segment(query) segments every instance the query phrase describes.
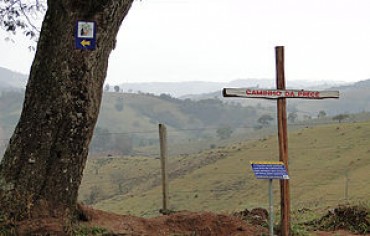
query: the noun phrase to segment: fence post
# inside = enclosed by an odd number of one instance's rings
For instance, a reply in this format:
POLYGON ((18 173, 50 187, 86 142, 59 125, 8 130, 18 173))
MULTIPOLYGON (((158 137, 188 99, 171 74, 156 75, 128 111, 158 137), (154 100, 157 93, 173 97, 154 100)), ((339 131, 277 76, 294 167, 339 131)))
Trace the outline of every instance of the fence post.
POLYGON ((159 124, 159 128, 160 148, 161 168, 162 180, 162 187, 163 201, 163 205, 162 212, 164 213, 168 212, 168 199, 169 195, 168 182, 167 161, 167 133, 166 126, 163 124, 159 124))
POLYGON ((349 198, 348 200, 349 196, 348 196, 349 194, 349 175, 348 171, 349 173, 348 168, 345 172, 345 201, 348 202, 349 198))

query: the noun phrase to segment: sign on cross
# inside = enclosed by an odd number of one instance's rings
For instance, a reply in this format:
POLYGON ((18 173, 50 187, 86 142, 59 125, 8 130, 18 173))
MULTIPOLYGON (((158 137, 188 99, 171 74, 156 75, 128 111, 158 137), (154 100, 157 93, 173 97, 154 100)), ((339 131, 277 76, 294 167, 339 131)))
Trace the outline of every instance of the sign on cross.
POLYGON ((289 90, 269 89, 247 88, 225 88, 223 91, 223 97, 234 97, 257 98, 265 98, 269 99, 286 98, 300 98, 313 99, 334 98, 339 98, 339 91, 319 91, 297 90, 289 90))
MULTIPOLYGON (((288 163, 288 152, 287 131, 286 98, 322 99, 327 98, 339 98, 339 91, 318 91, 296 90, 287 90, 285 87, 284 62, 284 46, 279 46, 275 47, 276 61, 276 81, 277 89, 240 88, 224 88, 222 92, 224 97, 233 97, 254 98, 277 99, 278 136, 279 144, 279 161, 283 162, 288 172, 289 172, 288 163)), ((289 180, 280 180, 281 212, 281 231, 283 236, 290 236, 290 203, 289 180)))

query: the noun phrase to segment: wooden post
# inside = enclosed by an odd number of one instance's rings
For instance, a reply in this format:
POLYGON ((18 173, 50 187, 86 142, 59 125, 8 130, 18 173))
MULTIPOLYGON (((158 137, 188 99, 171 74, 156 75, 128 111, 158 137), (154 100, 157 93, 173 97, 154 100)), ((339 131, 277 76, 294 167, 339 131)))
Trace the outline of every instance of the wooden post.
POLYGON ((347 204, 349 200, 349 170, 347 169, 345 173, 345 194, 344 198, 347 204))
POLYGON ((162 212, 167 212, 168 210, 168 199, 169 195, 168 182, 167 161, 167 135, 166 126, 163 124, 159 124, 159 128, 160 148, 161 165, 162 183, 163 204, 162 212))
MULTIPOLYGON (((289 173, 288 162, 288 146, 287 127, 286 98, 278 98, 277 101, 278 134, 279 148, 279 160, 284 163, 288 173, 289 173)), ((290 201, 289 180, 280 180, 281 206, 281 230, 282 236, 290 236, 290 201)), ((278 90, 285 90, 285 84, 284 61, 284 47, 280 46, 275 47, 276 57, 276 84, 278 90)))
MULTIPOLYGON (((287 126, 286 98, 293 98, 316 99, 335 98, 339 98, 339 91, 318 91, 296 90, 286 90, 285 87, 284 62, 284 47, 280 46, 275 47, 276 59, 276 81, 277 89, 243 88, 224 88, 222 92, 224 97, 232 97, 255 98, 277 99, 278 136, 279 144, 279 160, 284 163, 284 164, 288 173, 288 149, 287 126)), ((290 197, 289 184, 288 180, 280 180, 281 204, 281 231, 283 236, 290 236, 290 197)))

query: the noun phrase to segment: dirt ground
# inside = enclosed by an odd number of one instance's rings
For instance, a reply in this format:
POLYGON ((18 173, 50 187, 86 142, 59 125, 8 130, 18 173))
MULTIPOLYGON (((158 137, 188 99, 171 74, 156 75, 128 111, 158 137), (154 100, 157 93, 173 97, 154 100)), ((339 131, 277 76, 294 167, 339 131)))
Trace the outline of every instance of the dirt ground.
MULTIPOLYGON (((312 232, 312 235, 317 236, 359 236, 358 234, 354 234, 350 232, 342 230, 336 230, 338 231, 322 232, 324 231, 312 232)), ((366 236, 370 235, 370 234, 366 234, 366 236)), ((364 235, 363 233, 362 235, 364 235)))
MULTIPOLYGON (((257 236, 268 235, 268 228, 255 223, 248 223, 240 217, 221 214, 216 214, 208 212, 178 212, 170 215, 166 215, 148 219, 132 216, 119 215, 94 209, 84 206, 80 206, 80 221, 79 226, 83 228, 92 227, 109 230, 101 235, 112 236, 118 235, 139 236, 195 236, 210 236, 214 235, 218 236, 257 236)), ((68 234, 75 235, 73 231, 66 233, 66 229, 63 225, 63 221, 55 219, 35 219, 17 224, 15 235, 64 235, 68 234)), ((326 236, 352 236, 356 235, 346 231, 334 231, 332 232, 312 232, 311 235, 326 236)))
POLYGON ((91 226, 95 225, 99 225, 104 228, 108 229, 119 235, 201 235, 233 235, 237 236, 246 235, 266 235, 267 229, 259 225, 251 225, 240 219, 234 216, 231 216, 206 212, 197 213, 189 212, 180 212, 168 215, 147 219, 131 216, 122 216, 101 211, 89 209, 85 209, 85 212, 89 219, 90 220, 85 223, 91 226))

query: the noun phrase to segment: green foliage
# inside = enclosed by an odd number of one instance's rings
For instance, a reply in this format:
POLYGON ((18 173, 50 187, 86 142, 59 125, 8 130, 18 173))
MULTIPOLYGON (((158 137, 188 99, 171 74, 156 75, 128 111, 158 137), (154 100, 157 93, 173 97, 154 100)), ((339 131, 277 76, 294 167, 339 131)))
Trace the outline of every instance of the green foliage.
POLYGON ((326 117, 326 112, 324 110, 320 110, 318 114, 318 118, 320 118, 318 119, 326 117))
POLYGON ((98 186, 95 185, 91 187, 90 192, 85 198, 85 203, 90 205, 93 204, 102 199, 102 189, 98 186))
POLYGON ((294 123, 298 117, 297 113, 295 112, 290 112, 288 115, 288 121, 292 123, 294 123))
POLYGON ((1 29, 6 31, 14 33, 21 31, 26 36, 37 41, 38 35, 40 31, 38 26, 36 24, 37 22, 33 20, 43 15, 46 11, 46 1, 42 0, 38 1, 34 1, 32 4, 21 1, 16 1, 0 0, 0 25, 1 29))
POLYGON ((91 152, 99 153, 104 152, 110 149, 111 148, 112 140, 112 136, 110 133, 109 129, 97 126, 94 131, 94 134, 96 135, 93 136, 91 148, 91 152))
POLYGON ((230 138, 233 132, 233 129, 229 126, 224 127, 218 128, 216 132, 218 137, 223 140, 223 139, 227 139, 230 138))
POLYGON ((114 140, 114 151, 123 155, 128 155, 132 153, 133 149, 133 145, 132 140, 128 135, 122 134, 116 134, 114 140))
POLYGON ((291 235, 294 236, 309 236, 310 234, 308 230, 307 231, 306 227, 300 224, 292 224, 291 227, 291 235))
POLYGON ((370 233, 370 208, 362 206, 354 206, 347 205, 343 206, 339 206, 335 209, 331 210, 325 215, 319 219, 307 223, 312 229, 325 230, 331 230, 329 231, 341 229, 352 231, 351 232, 363 234, 370 233))
POLYGON ((120 92, 120 87, 117 85, 114 86, 114 90, 116 93, 120 92))
POLYGON ((336 120, 340 123, 344 120, 349 118, 350 116, 347 114, 340 114, 335 116, 331 119, 336 120))
POLYGON ((100 236, 105 235, 110 232, 109 231, 103 228, 95 226, 91 227, 85 226, 79 226, 74 229, 73 234, 75 236, 100 236))
POLYGON ((132 139, 129 135, 123 134, 113 134, 106 128, 102 128, 98 126, 97 126, 95 130, 91 145, 91 153, 110 153, 123 154, 128 155, 126 154, 131 154, 133 150, 133 144, 132 139))
POLYGON ((160 99, 172 102, 178 102, 178 99, 177 99, 173 97, 169 94, 165 94, 163 93, 161 94, 160 94, 159 98, 162 98, 160 99))
POLYGON ((180 102, 180 108, 183 113, 189 114, 196 119, 201 120, 208 126, 213 125, 221 125, 226 123, 233 126, 243 126, 247 120, 252 121, 256 114, 256 109, 252 107, 241 107, 237 105, 228 105, 224 103, 221 100, 213 98, 215 99, 206 99, 198 101, 193 101, 189 99, 180 102))
POLYGON ((104 92, 109 92, 110 88, 110 85, 108 84, 107 83, 104 87, 104 92))
POLYGON ((123 97, 117 97, 115 104, 115 109, 119 112, 123 111, 124 107, 124 101, 123 97))
POLYGON ((124 185, 126 181, 126 180, 123 173, 119 172, 114 172, 109 176, 111 176, 111 180, 112 184, 116 185, 118 188, 118 194, 120 195, 125 193, 125 190, 124 185))
POLYGON ((269 125, 270 121, 274 120, 273 117, 269 116, 271 115, 266 114, 262 115, 262 116, 258 118, 257 122, 264 126, 265 126, 269 125))

